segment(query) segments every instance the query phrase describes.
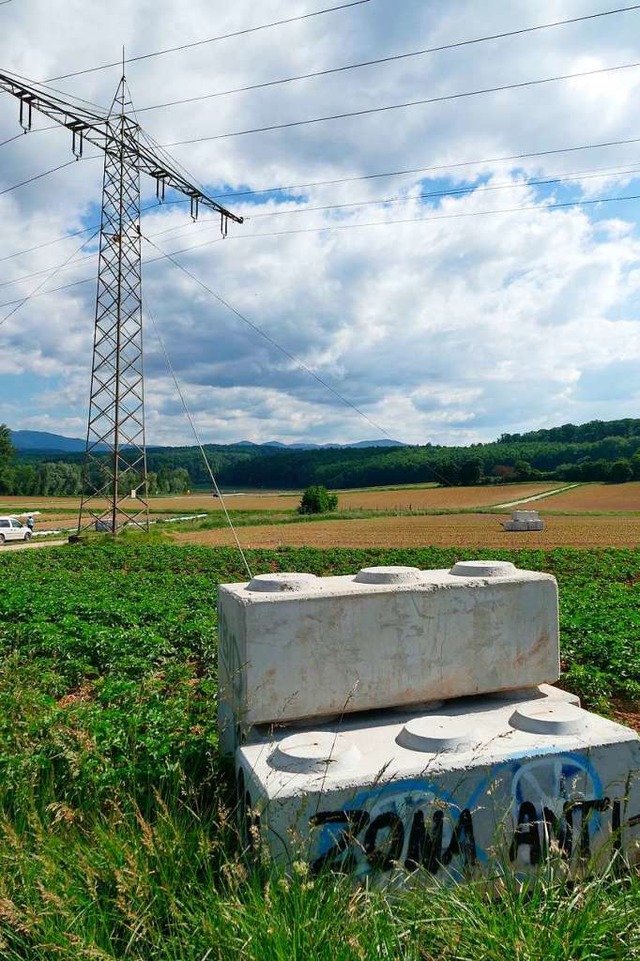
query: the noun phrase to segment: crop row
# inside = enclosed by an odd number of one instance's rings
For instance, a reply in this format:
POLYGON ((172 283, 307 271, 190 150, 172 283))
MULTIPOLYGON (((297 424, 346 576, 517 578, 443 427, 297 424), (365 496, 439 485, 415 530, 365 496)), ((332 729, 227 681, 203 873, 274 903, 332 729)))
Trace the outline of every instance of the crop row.
MULTIPOLYGON (((247 579, 238 554, 230 549, 136 543, 123 539, 121 543, 4 555, 0 560, 0 774, 5 804, 14 805, 44 782, 52 786, 54 795, 72 804, 100 802, 125 788, 143 806, 151 804, 157 790, 202 797, 216 781, 216 584, 247 579)), ((639 550, 495 552, 483 554, 515 561, 520 567, 551 571, 560 583, 563 684, 581 695, 589 705, 606 709, 612 697, 640 700, 639 550)), ((484 552, 429 548, 417 550, 286 549, 248 552, 252 572, 303 570, 319 574, 349 573, 375 563, 441 567, 484 552)))

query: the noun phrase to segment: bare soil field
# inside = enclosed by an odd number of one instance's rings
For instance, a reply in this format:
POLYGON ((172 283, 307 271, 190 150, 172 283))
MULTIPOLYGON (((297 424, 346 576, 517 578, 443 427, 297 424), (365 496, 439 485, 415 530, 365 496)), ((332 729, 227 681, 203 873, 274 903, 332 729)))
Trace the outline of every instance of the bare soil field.
POLYGON ((611 511, 640 512, 640 482, 635 481, 622 484, 615 484, 593 483, 571 489, 566 492, 545 497, 534 505, 540 511, 550 510, 566 512, 581 511, 607 512, 611 511))
MULTIPOLYGON (((242 547, 255 548, 287 546, 346 547, 392 547, 449 546, 510 549, 571 547, 578 548, 635 547, 640 543, 640 517, 551 517, 547 519, 545 532, 505 532, 499 524, 511 515, 453 514, 448 515, 372 518, 363 520, 302 522, 294 524, 272 525, 239 528, 237 532, 242 547)), ((176 541, 212 545, 233 545, 233 536, 228 529, 176 534, 171 535, 176 541)))
POLYGON ((358 509, 391 511, 396 510, 464 509, 485 507, 530 497, 562 486, 556 482, 548 483, 515 484, 479 487, 453 487, 409 489, 338 492, 338 510, 358 509))
MULTIPOLYGON (((339 509, 394 510, 410 510, 447 509, 483 507, 532 496, 562 486, 556 483, 513 484, 482 487, 439 488, 431 487, 338 492, 339 509)), ((29 510, 48 511, 47 520, 59 520, 65 516, 61 511, 78 511, 79 497, 22 497, 5 496, 0 498, 0 513, 16 513, 29 510)), ((283 511, 296 509, 300 501, 300 493, 270 493, 226 494, 224 498, 228 510, 266 511, 273 510, 283 511)), ((158 512, 170 516, 176 513, 196 513, 222 510, 221 501, 210 494, 201 493, 150 498, 149 507, 154 515, 158 512)), ((130 507, 135 503, 125 501, 130 507)))

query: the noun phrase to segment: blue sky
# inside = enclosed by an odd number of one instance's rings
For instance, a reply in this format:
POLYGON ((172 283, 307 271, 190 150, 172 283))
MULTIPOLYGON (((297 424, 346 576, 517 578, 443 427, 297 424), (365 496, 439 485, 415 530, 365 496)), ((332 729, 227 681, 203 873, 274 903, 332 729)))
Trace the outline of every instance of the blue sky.
MULTIPOLYGON (((592 73, 640 61, 640 9, 253 91, 212 97, 214 93, 614 9, 600 0, 555 0, 541 3, 458 0, 368 0, 358 6, 131 63, 126 74, 138 109, 190 97, 207 97, 192 103, 139 112, 143 127, 183 165, 245 220, 222 242, 213 215, 193 224, 185 204, 156 206, 143 215, 142 233, 179 262, 268 336, 262 337, 145 242, 144 308, 153 315, 203 441, 354 441, 384 435, 415 443, 469 443, 561 423, 640 415, 639 200, 553 206, 640 194, 640 144, 611 144, 640 137, 640 67, 592 73), (580 72, 574 79, 260 133, 225 136, 240 131, 580 72), (534 186, 526 182, 571 177, 570 181, 534 186), (403 177, 372 175, 415 169, 403 177)), ((0 305, 32 295, 14 314, 0 306, 0 420, 15 429, 42 429, 83 437, 86 427, 97 258, 89 233, 70 236, 99 221, 102 163, 88 158, 0 196, 0 305)), ((130 58, 324 8, 310 0, 221 3, 217 0, 114 0, 106 5, 67 0, 62 10, 44 0, 23 0, 0 8, 0 68, 38 80, 119 60, 123 43, 130 58)), ((152 444, 191 444, 192 437, 149 317, 145 321, 147 436, 152 444)), ((21 138, 0 148, 0 191, 71 160, 69 135, 55 129, 21 138)), ((61 91, 109 106, 119 77, 117 66, 54 82, 61 91)), ((0 143, 17 133, 17 102, 5 94, 0 97, 0 143)), ((142 183, 143 206, 154 204, 154 184, 142 183)))

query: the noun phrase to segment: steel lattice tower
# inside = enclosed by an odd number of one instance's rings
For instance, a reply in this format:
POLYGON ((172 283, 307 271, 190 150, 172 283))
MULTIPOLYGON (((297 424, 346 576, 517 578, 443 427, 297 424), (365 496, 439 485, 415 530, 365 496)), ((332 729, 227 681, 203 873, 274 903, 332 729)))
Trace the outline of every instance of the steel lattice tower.
POLYGON ((85 140, 105 152, 98 278, 88 425, 78 532, 92 528, 116 533, 127 524, 148 530, 148 502, 144 415, 140 205, 140 173, 144 173, 155 179, 157 200, 162 203, 167 187, 190 199, 191 217, 196 220, 201 205, 220 214, 221 235, 226 236, 229 219, 242 224, 243 218, 232 213, 202 191, 166 153, 152 142, 134 119, 124 72, 109 113, 84 102, 70 99, 43 85, 0 71, 0 89, 14 96, 20 103, 19 122, 26 134, 31 130, 34 109, 71 131, 73 153, 80 160, 85 140))
POLYGON ((115 532, 126 523, 148 528, 147 480, 144 416, 140 204, 140 182, 138 158, 138 125, 125 113, 130 101, 123 75, 111 110, 120 109, 114 127, 114 137, 105 148, 99 261, 89 413, 83 480, 83 492, 78 523, 78 531, 90 525, 115 532))

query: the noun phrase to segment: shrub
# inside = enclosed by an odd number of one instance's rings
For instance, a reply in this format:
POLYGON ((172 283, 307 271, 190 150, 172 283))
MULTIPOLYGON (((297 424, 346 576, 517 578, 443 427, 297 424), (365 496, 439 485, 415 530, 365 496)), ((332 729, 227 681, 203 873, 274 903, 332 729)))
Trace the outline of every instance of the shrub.
POLYGON ((338 500, 337 495, 329 493, 325 487, 321 485, 315 485, 307 487, 302 496, 298 511, 301 514, 313 514, 330 512, 337 508, 338 500))

